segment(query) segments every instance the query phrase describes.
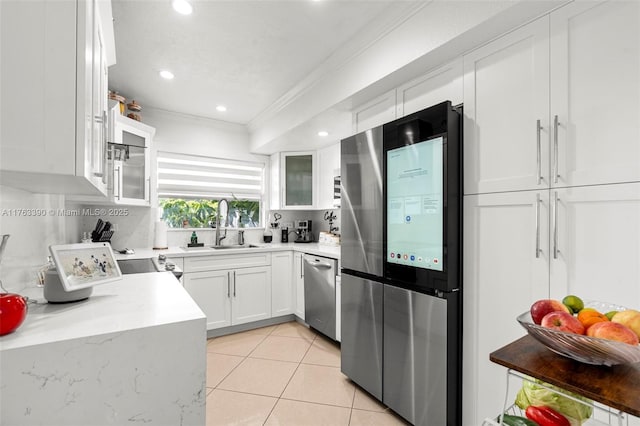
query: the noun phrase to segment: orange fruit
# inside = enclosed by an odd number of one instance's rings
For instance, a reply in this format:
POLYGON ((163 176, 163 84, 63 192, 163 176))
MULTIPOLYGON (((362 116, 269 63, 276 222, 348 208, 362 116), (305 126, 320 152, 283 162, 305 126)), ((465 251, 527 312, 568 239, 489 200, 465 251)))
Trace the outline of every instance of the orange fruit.
POLYGON ((599 322, 606 321, 610 320, 603 314, 592 308, 584 308, 578 312, 577 318, 583 325, 587 329, 592 325, 599 322))

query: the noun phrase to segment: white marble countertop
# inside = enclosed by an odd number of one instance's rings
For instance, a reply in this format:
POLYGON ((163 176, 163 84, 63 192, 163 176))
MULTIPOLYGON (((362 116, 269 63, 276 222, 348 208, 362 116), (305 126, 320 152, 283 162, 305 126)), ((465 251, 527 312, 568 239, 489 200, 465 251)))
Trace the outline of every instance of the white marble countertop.
POLYGON ((168 249, 159 250, 148 248, 134 248, 134 254, 121 254, 115 252, 116 260, 133 259, 140 259, 156 257, 162 253, 168 257, 185 257, 209 255, 225 255, 249 253, 257 251, 285 251, 289 250, 329 257, 335 259, 340 259, 340 246, 332 246, 316 243, 269 243, 247 244, 245 248, 238 248, 218 250, 210 247, 198 248, 169 247, 168 249))
POLYGON ((64 304, 48 304, 43 297, 41 288, 30 290, 39 291, 39 294, 24 294, 37 300, 37 304, 29 304, 28 314, 23 324, 13 333, 0 337, 0 351, 111 333, 115 333, 204 318, 204 314, 182 286, 170 272, 124 275, 122 280, 95 286, 92 294, 87 300, 64 304))

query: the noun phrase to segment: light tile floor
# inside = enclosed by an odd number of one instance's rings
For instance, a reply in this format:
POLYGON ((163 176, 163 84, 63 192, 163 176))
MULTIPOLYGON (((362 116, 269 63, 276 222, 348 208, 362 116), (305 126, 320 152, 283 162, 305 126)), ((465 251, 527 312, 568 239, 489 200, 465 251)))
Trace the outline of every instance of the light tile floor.
POLYGON ((211 339, 207 342, 207 426, 220 425, 287 425, 300 426, 327 425, 331 426, 350 425, 406 425, 404 421, 357 386, 340 372, 340 350, 337 344, 295 321, 277 325, 211 339))

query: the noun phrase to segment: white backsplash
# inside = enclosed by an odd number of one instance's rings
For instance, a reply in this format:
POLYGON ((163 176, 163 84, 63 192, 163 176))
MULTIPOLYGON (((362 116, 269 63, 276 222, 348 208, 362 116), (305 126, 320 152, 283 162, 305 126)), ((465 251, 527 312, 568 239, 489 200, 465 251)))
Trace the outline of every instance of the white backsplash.
POLYGON ((63 195, 41 194, 35 194, 0 185, 0 234, 10 234, 0 267, 0 278, 4 287, 9 291, 18 293, 25 288, 36 285, 36 273, 39 267, 45 264, 49 251, 49 245, 67 243, 65 231, 67 222, 79 221, 78 217, 69 217, 66 212, 63 195))

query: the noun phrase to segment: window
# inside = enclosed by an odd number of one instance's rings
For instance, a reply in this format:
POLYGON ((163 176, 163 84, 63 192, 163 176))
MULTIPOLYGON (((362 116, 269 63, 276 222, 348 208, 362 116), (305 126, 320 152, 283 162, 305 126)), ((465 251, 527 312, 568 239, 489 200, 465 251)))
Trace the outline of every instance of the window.
POLYGON ((161 218, 172 228, 193 227, 215 227, 219 201, 226 198, 229 207, 228 214, 220 219, 220 226, 243 227, 260 227, 261 218, 261 206, 264 184, 264 164, 164 152, 157 152, 158 196, 159 206, 162 212, 161 218))

